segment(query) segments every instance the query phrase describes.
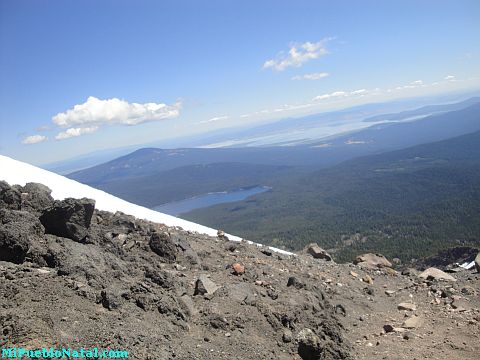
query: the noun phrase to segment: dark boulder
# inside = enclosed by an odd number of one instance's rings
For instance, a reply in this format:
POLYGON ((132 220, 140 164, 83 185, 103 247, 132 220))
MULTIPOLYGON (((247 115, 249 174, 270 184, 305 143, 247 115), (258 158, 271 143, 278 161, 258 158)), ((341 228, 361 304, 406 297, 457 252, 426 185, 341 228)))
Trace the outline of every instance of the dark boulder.
POLYGON ((6 227, 0 227, 0 260, 7 261, 19 264, 24 261, 29 248, 28 239, 22 233, 6 227))
POLYGON ((87 236, 95 206, 95 201, 90 199, 85 198, 79 199, 68 198, 62 201, 55 201, 52 206, 44 211, 40 218, 41 222, 45 228, 46 233, 62 237, 71 239, 78 242, 84 242, 87 236))
POLYGON ((21 206, 21 192, 4 181, 0 181, 0 208, 6 208, 16 210, 20 210, 21 206))
POLYGON ((22 202, 21 206, 23 210, 38 212, 39 215, 46 209, 52 206, 54 200, 51 195, 51 190, 46 186, 42 184, 36 183, 27 183, 21 190, 22 202))
POLYGON ((151 281, 165 289, 173 289, 177 283, 174 276, 171 272, 164 270, 154 271, 156 270, 151 269, 147 269, 145 273, 145 277, 151 280, 151 281))
POLYGON ((100 294, 100 302, 105 309, 112 310, 118 309, 125 301, 125 298, 128 297, 128 291, 122 290, 122 291, 114 289, 103 289, 100 294))
POLYGON ((162 232, 160 233, 156 232, 151 235, 149 244, 152 251, 167 261, 172 262, 176 261, 176 254, 177 250, 175 245, 170 236, 167 232, 162 232))
POLYGON ((200 259, 198 255, 192 248, 189 243, 186 234, 181 234, 177 232, 170 232, 169 234, 171 240, 176 247, 176 248, 180 250, 183 255, 188 261, 192 265, 200 264, 200 259))
POLYGON ((310 329, 307 328, 300 331, 297 337, 298 345, 298 353, 303 360, 317 360, 321 359, 322 351, 320 338, 310 329))
POLYGON ((294 288, 299 289, 305 288, 306 284, 301 281, 295 277, 294 278, 293 276, 288 278, 287 287, 289 287, 293 286, 294 288))
POLYGON ((15 210, 0 209, 0 260, 7 261, 19 264, 23 263, 32 244, 39 242, 39 238, 45 233, 43 227, 35 216, 27 212, 15 210))

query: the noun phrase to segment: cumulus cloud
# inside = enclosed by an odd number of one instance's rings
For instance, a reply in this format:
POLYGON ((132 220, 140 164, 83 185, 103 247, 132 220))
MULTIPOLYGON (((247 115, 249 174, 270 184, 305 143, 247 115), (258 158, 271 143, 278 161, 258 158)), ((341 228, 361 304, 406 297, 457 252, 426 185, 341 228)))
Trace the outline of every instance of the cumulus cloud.
POLYGON ((129 125, 136 125, 151 121, 155 121, 178 117, 179 116, 181 104, 177 103, 172 105, 168 105, 161 103, 130 103, 124 100, 114 98, 103 100, 90 96, 84 104, 79 104, 64 112, 59 113, 52 118, 53 123, 61 127, 90 126, 97 126, 118 124, 129 125))
POLYGON ((76 137, 87 134, 90 134, 95 132, 98 130, 98 126, 94 126, 92 127, 74 128, 70 128, 63 132, 61 132, 55 136, 56 141, 57 140, 64 140, 69 138, 76 137))
POLYGON ((319 72, 321 73, 313 73, 301 75, 297 75, 292 77, 291 80, 318 80, 326 77, 329 76, 329 73, 323 72, 319 72))
POLYGON ((44 141, 47 140, 47 137, 42 135, 33 135, 27 137, 22 140, 22 143, 27 145, 39 143, 44 141))
POLYGON ((450 81, 454 81, 456 80, 455 76, 451 75, 449 75, 445 77, 444 80, 450 81))
POLYGON ((299 67, 310 60, 319 58, 328 54, 328 51, 325 45, 332 39, 327 38, 315 43, 307 42, 301 44, 295 43, 291 45, 287 53, 281 52, 275 57, 277 58, 266 60, 262 68, 267 69, 271 68, 277 71, 282 71, 289 67, 299 67))

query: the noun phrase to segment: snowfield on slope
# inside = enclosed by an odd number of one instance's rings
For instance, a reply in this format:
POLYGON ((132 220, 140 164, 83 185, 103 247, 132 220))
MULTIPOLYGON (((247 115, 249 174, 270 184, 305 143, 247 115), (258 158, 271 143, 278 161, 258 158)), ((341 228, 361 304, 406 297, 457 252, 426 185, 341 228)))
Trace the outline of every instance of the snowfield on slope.
MULTIPOLYGON (((41 183, 49 187, 52 191, 52 197, 56 200, 62 200, 69 197, 76 198, 86 197, 96 200, 96 209, 112 212, 120 211, 126 214, 134 216, 138 218, 164 224, 171 227, 182 227, 184 230, 206 234, 210 236, 217 236, 217 230, 169 215, 152 210, 123 200, 105 192, 62 176, 26 163, 18 161, 2 155, 0 155, 0 180, 4 180, 11 185, 17 184, 23 186, 27 183, 32 182, 41 183)), ((241 242, 242 238, 230 234, 226 234, 230 240, 241 242)), ((288 255, 292 255, 292 253, 276 248, 269 247, 273 251, 288 255)))

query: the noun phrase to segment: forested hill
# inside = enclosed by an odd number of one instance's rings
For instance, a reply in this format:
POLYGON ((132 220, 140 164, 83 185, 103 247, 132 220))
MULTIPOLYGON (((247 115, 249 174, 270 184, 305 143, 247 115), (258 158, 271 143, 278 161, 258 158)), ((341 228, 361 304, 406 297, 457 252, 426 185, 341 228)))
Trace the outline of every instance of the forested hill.
POLYGON ((258 241, 292 249, 299 249, 309 242, 315 241, 327 248, 335 249, 337 260, 348 260, 358 253, 368 251, 382 252, 391 257, 399 257, 404 260, 432 254, 451 245, 464 244, 480 246, 480 131, 455 138, 378 155, 363 157, 348 161, 331 168, 314 172, 298 179, 285 179, 270 192, 255 196, 240 203, 221 205, 188 213, 184 217, 210 226, 223 228, 228 231, 258 241))

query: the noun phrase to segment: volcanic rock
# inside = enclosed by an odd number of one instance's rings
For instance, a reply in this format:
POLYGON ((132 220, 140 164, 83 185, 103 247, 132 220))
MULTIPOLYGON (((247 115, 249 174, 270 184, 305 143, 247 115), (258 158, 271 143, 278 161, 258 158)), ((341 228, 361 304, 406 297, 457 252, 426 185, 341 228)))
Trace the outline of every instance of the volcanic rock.
POLYGON ((321 358, 321 349, 320 338, 310 329, 306 328, 301 330, 297 336, 298 346, 298 353, 303 360, 316 360, 321 358))
POLYGON ((373 279, 370 275, 366 274, 362 279, 362 281, 369 284, 373 284, 373 279))
POLYGON ((203 275, 200 275, 196 282, 194 295, 198 295, 213 294, 216 292, 219 287, 211 280, 205 274, 201 274, 203 275))
POLYGON ((415 304, 403 302, 403 303, 398 304, 397 309, 398 307, 398 311, 399 310, 415 311, 416 307, 415 304))
POLYGON ((291 287, 292 286, 297 289, 300 289, 305 287, 305 284, 297 278, 295 277, 290 277, 288 278, 287 287, 291 287))
POLYGON ((243 265, 239 263, 235 263, 232 265, 233 273, 236 275, 241 275, 245 273, 245 269, 244 265, 243 265))
POLYGON ((55 201, 51 207, 44 211, 40 217, 40 221, 45 228, 46 233, 70 239, 79 242, 84 242, 87 236, 95 206, 95 201, 87 198, 79 199, 68 198, 62 201, 55 201))
POLYGON ((159 233, 155 232, 150 237, 149 245, 152 251, 169 262, 175 261, 176 257, 177 250, 175 245, 171 239, 170 235, 166 232, 159 233))
POLYGON ((4 181, 0 181, 0 208, 6 208, 14 210, 21 210, 21 193, 17 188, 11 187, 4 181))
POLYGON ((317 259, 322 259, 328 261, 332 261, 332 257, 323 249, 317 244, 313 243, 308 245, 305 248, 305 252, 313 257, 317 259))
POLYGON ((387 333, 393 332, 394 331, 394 327, 393 326, 389 324, 385 324, 383 327, 384 331, 387 333))
POLYGON ((354 265, 355 264, 368 268, 374 268, 379 267, 377 268, 388 267, 392 267, 392 263, 386 259, 383 255, 379 254, 366 253, 368 254, 358 255, 354 261, 354 265))
POLYGON ((230 301, 235 301, 241 304, 251 305, 255 305, 256 296, 256 292, 254 288, 250 284, 246 283, 241 283, 237 284, 232 284, 226 285, 216 292, 216 297, 218 296, 222 297, 223 296, 230 301))
POLYGON ((22 210, 30 210, 37 213, 40 215, 43 211, 52 206, 54 200, 51 195, 51 189, 46 186, 42 184, 36 183, 28 183, 20 190, 22 191, 21 196, 22 202, 21 206, 22 210))
POLYGON ((441 280, 452 281, 456 281, 456 279, 452 276, 436 268, 431 267, 427 269, 417 276, 423 279, 430 279, 441 280))
POLYGON ((405 320, 404 324, 403 322, 403 327, 408 328, 416 328, 420 327, 423 321, 421 320, 423 319, 415 315, 405 320))
POLYGON ((44 229, 37 217, 30 213, 23 211, 16 210, 0 209, 0 260, 7 261, 19 264, 24 262, 25 259, 30 248, 37 243, 39 239, 44 233, 44 229))

